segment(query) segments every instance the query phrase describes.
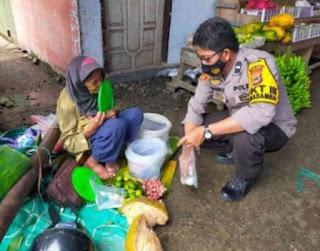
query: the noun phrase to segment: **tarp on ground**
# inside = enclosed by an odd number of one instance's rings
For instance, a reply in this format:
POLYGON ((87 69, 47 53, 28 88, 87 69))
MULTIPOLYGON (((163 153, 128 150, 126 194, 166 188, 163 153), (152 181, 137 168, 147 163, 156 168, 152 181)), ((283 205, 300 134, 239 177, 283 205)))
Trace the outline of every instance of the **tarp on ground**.
MULTIPOLYGON (((95 204, 88 204, 78 210, 78 223, 84 226, 88 234, 94 242, 96 250, 102 250, 106 251, 111 250, 115 251, 120 250, 115 248, 111 249, 114 244, 123 248, 128 227, 126 217, 123 216, 115 209, 98 210, 95 204), (105 249, 108 245, 109 249, 105 249)), ((39 197, 35 197, 28 200, 19 211, 7 232, 0 245, 0 250, 11 250, 9 251, 17 250, 21 251, 30 250, 33 242, 37 235, 41 233, 51 225, 51 220, 48 211, 48 203, 42 202, 39 197)), ((66 207, 63 212, 60 212, 61 220, 64 221, 74 221, 76 217, 74 213, 66 207)), ((55 208, 59 210, 59 206, 55 208)))

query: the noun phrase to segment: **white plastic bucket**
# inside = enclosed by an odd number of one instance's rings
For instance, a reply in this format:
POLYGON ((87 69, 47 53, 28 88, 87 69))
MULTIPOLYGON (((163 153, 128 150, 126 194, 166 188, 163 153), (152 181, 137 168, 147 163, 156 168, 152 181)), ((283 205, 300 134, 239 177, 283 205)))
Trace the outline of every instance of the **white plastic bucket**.
POLYGON ((146 138, 159 138, 167 142, 169 136, 169 132, 172 126, 172 124, 165 116, 155 113, 144 113, 144 119, 138 133, 137 139, 146 138))
POLYGON ((160 171, 166 155, 167 153, 167 146, 165 142, 161 139, 157 138, 145 138, 141 139, 138 139, 132 142, 127 148, 125 152, 126 157, 128 161, 129 168, 130 174, 138 178, 144 179, 159 178, 160 176, 160 171))

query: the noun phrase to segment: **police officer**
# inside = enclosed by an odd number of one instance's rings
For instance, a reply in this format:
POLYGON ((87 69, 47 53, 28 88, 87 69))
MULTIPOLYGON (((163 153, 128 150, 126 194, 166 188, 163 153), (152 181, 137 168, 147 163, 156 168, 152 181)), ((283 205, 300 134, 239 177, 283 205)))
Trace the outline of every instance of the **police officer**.
POLYGON ((248 192, 257 179, 263 168, 263 154, 267 151, 276 151, 283 147, 295 132, 297 122, 295 117, 273 56, 266 52, 252 49, 239 49, 239 45, 231 26, 227 21, 221 18, 216 17, 207 20, 199 26, 194 36, 193 43, 197 50, 197 54, 201 61, 203 73, 199 80, 195 94, 188 103, 188 110, 183 122, 185 136, 180 139, 178 146, 197 147, 210 144, 214 147, 224 145, 227 141, 232 147, 232 152, 218 155, 218 161, 223 163, 234 162, 236 168, 236 172, 222 189, 220 196, 224 201, 235 202, 241 200, 248 192), (210 114, 205 113, 206 104, 212 99, 222 101, 229 110, 210 114))

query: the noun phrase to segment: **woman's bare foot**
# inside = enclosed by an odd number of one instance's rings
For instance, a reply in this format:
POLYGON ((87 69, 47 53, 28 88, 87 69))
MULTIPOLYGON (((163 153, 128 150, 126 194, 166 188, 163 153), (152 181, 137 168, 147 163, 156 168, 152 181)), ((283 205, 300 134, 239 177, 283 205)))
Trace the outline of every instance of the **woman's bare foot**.
POLYGON ((114 176, 114 174, 108 170, 103 165, 98 162, 91 156, 84 162, 84 166, 86 166, 93 170, 99 177, 100 179, 105 180, 114 176))
POLYGON ((115 176, 115 174, 120 167, 118 163, 105 163, 105 168, 110 172, 108 173, 112 173, 112 176, 115 176))

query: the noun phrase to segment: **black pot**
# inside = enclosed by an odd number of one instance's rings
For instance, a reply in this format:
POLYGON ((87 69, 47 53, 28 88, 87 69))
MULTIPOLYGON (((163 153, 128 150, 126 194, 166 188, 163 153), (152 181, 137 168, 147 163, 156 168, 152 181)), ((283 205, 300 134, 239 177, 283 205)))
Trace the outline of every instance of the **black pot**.
POLYGON ((56 227, 48 229, 43 232, 37 236, 32 246, 31 250, 34 251, 94 251, 94 245, 91 239, 83 232, 77 229, 77 227, 73 228, 69 226, 56 226, 56 227))

